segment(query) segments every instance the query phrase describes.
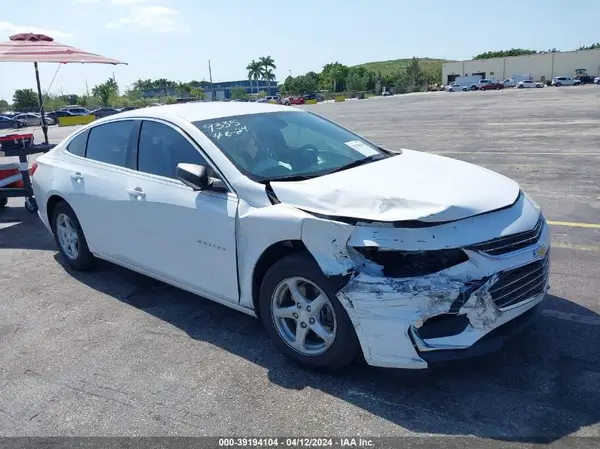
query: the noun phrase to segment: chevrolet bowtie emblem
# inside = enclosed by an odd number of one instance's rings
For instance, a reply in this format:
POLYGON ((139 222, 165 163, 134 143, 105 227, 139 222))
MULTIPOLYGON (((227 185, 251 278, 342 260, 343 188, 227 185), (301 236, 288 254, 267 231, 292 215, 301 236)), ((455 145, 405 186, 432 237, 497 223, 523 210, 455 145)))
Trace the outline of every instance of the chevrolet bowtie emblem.
POLYGON ((547 251, 547 248, 543 246, 540 246, 534 250, 534 257, 537 258, 542 258, 546 255, 547 251))

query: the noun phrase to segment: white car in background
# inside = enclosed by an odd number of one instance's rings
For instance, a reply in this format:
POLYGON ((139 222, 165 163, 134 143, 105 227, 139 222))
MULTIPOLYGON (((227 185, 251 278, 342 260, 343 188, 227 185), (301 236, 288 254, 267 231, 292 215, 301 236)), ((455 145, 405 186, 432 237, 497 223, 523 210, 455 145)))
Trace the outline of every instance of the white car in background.
POLYGON ((536 82, 532 80, 522 80, 524 81, 519 81, 516 85, 516 87, 521 89, 524 88, 542 88, 546 85, 545 84, 540 82, 536 82))
MULTIPOLYGON (((42 119, 40 114, 32 113, 24 113, 18 115, 14 117, 16 120, 20 120, 24 122, 29 126, 42 126, 42 119)), ((50 117, 45 117, 47 125, 55 125, 55 120, 50 117)))
POLYGON ((446 86, 445 89, 446 91, 451 92, 470 91, 470 89, 468 86, 464 86, 460 84, 456 83, 452 83, 452 84, 446 86))
POLYGON ((570 77, 562 76, 558 76, 560 77, 554 77, 551 82, 551 85, 556 87, 565 86, 579 86, 582 84, 580 80, 574 79, 570 77))
POLYGON ((302 109, 254 103, 223 102, 184 104, 134 110, 99 120, 78 130, 34 163, 32 180, 41 221, 54 236, 63 260, 74 270, 92 269, 96 258, 107 260, 260 318, 278 349, 295 362, 314 369, 333 370, 343 367, 362 355, 373 366, 422 369, 432 362, 497 350, 504 338, 529 323, 545 298, 549 280, 550 232, 539 206, 512 180, 487 169, 457 160, 414 150, 389 151, 332 122, 302 109))
POLYGON ((600 76, 598 78, 597 76, 594 80, 594 83, 600 85, 600 76))

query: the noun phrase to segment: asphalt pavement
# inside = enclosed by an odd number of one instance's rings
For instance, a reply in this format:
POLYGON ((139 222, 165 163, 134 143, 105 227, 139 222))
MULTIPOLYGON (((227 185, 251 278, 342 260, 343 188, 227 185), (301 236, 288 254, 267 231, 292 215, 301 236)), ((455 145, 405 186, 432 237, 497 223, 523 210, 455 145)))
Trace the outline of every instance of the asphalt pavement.
MULTIPOLYGON (((537 437, 553 443, 569 436, 600 436, 600 302, 600 106, 600 86, 458 93, 429 93, 305 106, 387 147, 423 150, 476 163, 516 179, 542 207, 552 225, 553 239, 550 295, 538 322, 496 354, 416 372, 376 369, 359 364, 337 375, 319 375, 296 368, 276 351, 257 320, 153 280, 106 263, 97 272, 71 273, 59 263, 54 242, 35 217, 24 210, 21 199, 12 199, 0 217, 0 436, 26 435, 135 436, 259 435, 336 436, 437 436, 441 442, 456 436, 474 436, 492 442, 510 442, 524 446, 537 437)), ((51 128, 51 140, 57 141, 73 129, 51 128)))

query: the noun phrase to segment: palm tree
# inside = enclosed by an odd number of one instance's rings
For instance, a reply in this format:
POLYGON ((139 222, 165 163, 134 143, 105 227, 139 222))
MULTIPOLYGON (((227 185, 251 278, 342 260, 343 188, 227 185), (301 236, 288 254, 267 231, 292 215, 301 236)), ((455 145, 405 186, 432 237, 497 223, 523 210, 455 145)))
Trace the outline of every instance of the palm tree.
POLYGON ((258 91, 258 80, 262 77, 263 73, 263 68, 260 62, 253 60, 247 65, 246 69, 248 74, 248 78, 251 82, 250 93, 252 93, 252 80, 254 79, 257 84, 257 93, 258 91))
POLYGON ((276 68, 275 62, 272 57, 269 55, 265 57, 260 57, 258 61, 261 67, 263 74, 263 79, 267 80, 269 89, 270 89, 270 84, 272 80, 275 80, 275 76, 273 72, 276 68), (267 78, 267 73, 270 73, 269 78, 267 78))
POLYGON ((270 90, 270 85, 272 80, 273 82, 276 78, 274 73, 270 68, 268 69, 263 70, 263 74, 262 77, 264 78, 262 79, 267 81, 269 90, 270 90))

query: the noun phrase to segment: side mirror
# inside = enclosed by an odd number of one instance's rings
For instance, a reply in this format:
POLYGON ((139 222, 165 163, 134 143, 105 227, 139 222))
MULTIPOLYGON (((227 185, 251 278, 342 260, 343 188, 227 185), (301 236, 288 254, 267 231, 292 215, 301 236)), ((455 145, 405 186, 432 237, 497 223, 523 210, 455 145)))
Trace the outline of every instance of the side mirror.
POLYGON ((208 176, 208 172, 206 167, 200 165, 185 163, 178 163, 176 170, 176 177, 188 186, 195 190, 205 190, 211 187, 211 182, 208 176))

